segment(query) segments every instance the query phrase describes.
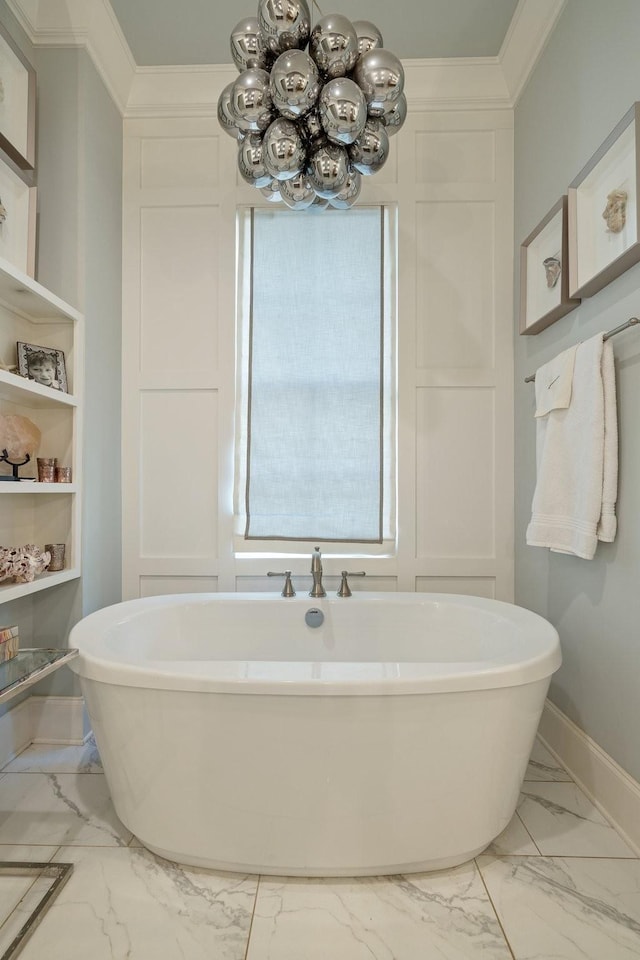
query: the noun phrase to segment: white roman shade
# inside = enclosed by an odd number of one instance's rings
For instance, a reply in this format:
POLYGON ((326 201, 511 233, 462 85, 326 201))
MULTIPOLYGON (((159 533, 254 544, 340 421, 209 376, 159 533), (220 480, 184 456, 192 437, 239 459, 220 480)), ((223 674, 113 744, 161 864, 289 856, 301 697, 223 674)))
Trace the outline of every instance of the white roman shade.
POLYGON ((241 336, 237 438, 236 512, 246 540, 301 540, 378 543, 390 535, 392 493, 390 489, 392 432, 391 401, 391 337, 387 215, 382 207, 365 207, 344 211, 303 212, 269 208, 248 210, 239 224, 241 336))

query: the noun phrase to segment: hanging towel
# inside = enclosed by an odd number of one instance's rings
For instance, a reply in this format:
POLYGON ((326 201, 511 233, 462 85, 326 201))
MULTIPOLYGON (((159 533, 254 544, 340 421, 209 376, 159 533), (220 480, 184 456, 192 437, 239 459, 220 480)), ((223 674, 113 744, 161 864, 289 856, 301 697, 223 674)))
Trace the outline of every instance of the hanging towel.
POLYGON ((547 414, 554 409, 565 409, 569 407, 571 399, 575 358, 578 345, 576 344, 543 366, 536 374, 535 385, 536 407, 535 417, 539 418, 547 414))
MULTIPOLYGON (((593 559, 598 540, 610 542, 615 538, 616 526, 615 509, 618 465, 615 378, 612 346, 609 341, 603 342, 603 332, 576 346, 569 407, 555 407, 536 420, 537 480, 532 507, 532 517, 526 533, 526 544, 547 547, 554 551, 572 554, 587 559, 593 559)), ((560 359, 560 357, 536 371, 536 394, 543 391, 557 373, 550 378, 548 368, 560 359)), ((565 370, 566 358, 559 366, 565 370)))

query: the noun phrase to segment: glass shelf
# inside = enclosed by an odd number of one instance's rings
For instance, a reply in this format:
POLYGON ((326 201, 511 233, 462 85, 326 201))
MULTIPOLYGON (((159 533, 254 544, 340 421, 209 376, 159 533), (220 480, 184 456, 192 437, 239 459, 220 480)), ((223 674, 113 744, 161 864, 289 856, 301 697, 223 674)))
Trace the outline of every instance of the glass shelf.
POLYGON ((69 649, 43 648, 28 648, 20 650, 16 656, 0 664, 0 703, 7 701, 58 668, 77 656, 78 650, 74 648, 69 649))

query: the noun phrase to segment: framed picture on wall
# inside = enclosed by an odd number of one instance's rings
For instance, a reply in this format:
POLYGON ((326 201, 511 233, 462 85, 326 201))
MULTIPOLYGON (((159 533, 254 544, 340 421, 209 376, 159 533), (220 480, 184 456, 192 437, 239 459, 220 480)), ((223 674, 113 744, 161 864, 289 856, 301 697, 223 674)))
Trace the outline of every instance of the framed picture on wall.
POLYGON ((521 245, 520 266, 520 335, 536 334, 575 308, 581 300, 569 296, 567 197, 563 196, 552 208, 521 245))
POLYGON ((0 161, 0 256, 31 277, 35 277, 36 241, 36 187, 28 185, 4 163, 0 161))
POLYGON ((0 156, 29 186, 34 183, 35 156, 35 130, 36 72, 4 27, 0 23, 0 156))
POLYGON ((570 296, 587 297, 594 294, 640 260, 640 243, 638 237, 639 202, 638 163, 638 139, 640 128, 640 103, 636 102, 619 123, 568 188, 569 218, 570 296))

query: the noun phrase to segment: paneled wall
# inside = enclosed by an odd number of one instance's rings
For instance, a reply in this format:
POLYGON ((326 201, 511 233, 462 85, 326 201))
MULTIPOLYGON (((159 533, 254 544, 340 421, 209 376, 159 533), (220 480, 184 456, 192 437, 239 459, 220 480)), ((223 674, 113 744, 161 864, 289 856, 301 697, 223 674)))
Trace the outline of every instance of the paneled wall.
MULTIPOLYGON (((367 180, 360 202, 396 204, 398 211, 398 548, 389 556, 332 557, 329 544, 323 549, 326 583, 332 588, 342 567, 367 570, 367 580, 353 582, 358 589, 461 592, 510 600, 513 592, 512 263, 512 111, 507 109, 433 110, 412 104, 404 129, 392 139, 392 154, 380 174, 367 180)), ((123 441, 124 525, 123 596, 189 591, 276 589, 265 571, 285 568, 284 558, 253 554, 234 555, 232 515, 235 351, 235 263, 237 206, 261 202, 260 194, 238 181, 234 144, 209 116, 125 120, 124 187, 123 441)), ((309 545, 286 559, 299 591, 309 584, 309 545)))

